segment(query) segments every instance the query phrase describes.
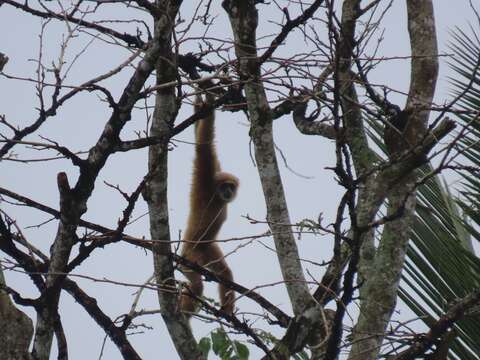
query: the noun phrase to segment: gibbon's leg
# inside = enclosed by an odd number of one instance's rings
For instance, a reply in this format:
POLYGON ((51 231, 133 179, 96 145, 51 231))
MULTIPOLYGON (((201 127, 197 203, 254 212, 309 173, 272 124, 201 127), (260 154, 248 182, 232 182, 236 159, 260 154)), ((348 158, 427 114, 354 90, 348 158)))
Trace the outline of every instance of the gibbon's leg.
MULTIPOLYGON (((213 272, 217 275, 223 278, 233 282, 233 274, 231 270, 225 260, 222 252, 219 246, 212 242, 209 246, 209 251, 205 253, 207 258, 204 265, 209 268, 213 272)), ((223 284, 219 283, 218 287, 221 306, 222 310, 229 314, 233 313, 235 302, 235 296, 234 291, 228 288, 223 284)))
MULTIPOLYGON (((190 293, 198 297, 202 296, 203 292, 203 283, 201 275, 192 270, 182 266, 180 269, 189 282, 188 288, 181 293, 180 306, 181 311, 184 311, 186 316, 190 317, 191 313, 195 313, 198 309, 198 304, 196 300, 188 294, 190 293)), ((203 252, 204 250, 199 248, 197 243, 192 247, 188 246, 181 255, 186 258, 186 259, 199 265, 204 266, 203 252)))
MULTIPOLYGON (((183 255, 190 261, 196 263, 201 266, 205 266, 211 270, 214 274, 233 282, 233 274, 225 260, 222 251, 216 243, 200 244, 198 248, 191 248, 188 254, 183 255)), ((187 313, 195 313, 198 309, 198 305, 195 299, 188 295, 188 291, 199 297, 203 295, 203 283, 201 275, 183 266, 181 270, 185 276, 189 281, 188 289, 181 295, 180 306, 181 310, 186 312, 187 317, 191 315, 187 313)), ((235 296, 234 291, 230 289, 223 284, 219 283, 219 297, 222 310, 229 314, 233 313, 235 302, 235 296)))
POLYGON ((198 303, 193 297, 188 294, 191 293, 199 298, 203 293, 203 284, 202 280, 201 275, 191 270, 182 267, 182 271, 184 275, 189 281, 188 290, 184 290, 181 295, 180 303, 180 307, 181 311, 185 312, 185 315, 189 317, 198 310, 198 303))

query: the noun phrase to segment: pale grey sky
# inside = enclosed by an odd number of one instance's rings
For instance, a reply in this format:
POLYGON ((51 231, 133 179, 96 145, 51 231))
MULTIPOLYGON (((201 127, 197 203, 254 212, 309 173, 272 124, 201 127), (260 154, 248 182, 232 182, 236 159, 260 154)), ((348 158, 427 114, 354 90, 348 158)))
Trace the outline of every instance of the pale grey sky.
MULTIPOLYGON (((275 121, 275 139, 291 167, 297 172, 311 178, 299 177, 287 169, 279 157, 292 223, 307 218, 316 219, 321 212, 326 225, 333 221, 341 189, 334 181, 331 171, 324 168, 334 165, 333 144, 326 139, 300 135, 288 116, 275 121)), ((222 230, 220 239, 259 234, 267 230, 266 225, 252 225, 245 219, 246 215, 259 220, 265 220, 265 208, 257 172, 251 160, 247 121, 242 114, 217 113, 217 144, 223 168, 239 176, 241 184, 237 200, 229 207, 229 217, 222 230)), ((94 94, 84 93, 73 99, 28 140, 41 142, 40 135, 57 141, 73 150, 87 150, 97 140, 110 111, 94 94)), ((114 228, 125 205, 118 193, 104 185, 103 181, 120 185, 124 191, 132 192, 146 171, 147 158, 145 150, 114 155, 101 173, 84 218, 114 228)), ((38 57, 41 21, 4 4, 0 9, 0 50, 11 58, 5 69, 6 74, 28 78, 35 77, 36 62, 30 60, 38 57)), ((0 185, 53 207, 58 208, 58 194, 55 178, 59 171, 67 172, 71 184, 76 182, 77 170, 67 161, 57 160, 44 163, 25 164, 6 161, 0 162, 0 185)), ((97 251, 76 273, 141 285, 152 273, 151 255, 129 245, 117 244, 97 251)), ((177 238, 186 221, 192 156, 192 131, 188 130, 177 137, 174 149, 170 152, 169 201, 172 238, 177 238)), ((63 293, 60 307, 72 360, 98 358, 104 333, 71 297, 63 293)), ((281 278, 275 254, 257 240, 237 250, 227 259, 239 284, 249 287, 279 282, 281 278)), ((0 113, 6 115, 8 120, 22 127, 35 121, 38 104, 33 82, 15 81, 0 77, 0 113)), ((127 50, 95 40, 72 68, 67 83, 76 84, 101 74, 124 61, 129 55, 127 50)), ((448 53, 449 31, 457 26, 469 31, 467 24, 476 22, 467 0, 435 0, 435 5, 440 53, 448 53)), ((155 329, 129 337, 143 359, 177 359, 176 355, 161 318, 156 314, 141 320, 155 329)), ((404 1, 394 0, 392 8, 384 20, 385 35, 378 54, 384 56, 409 56, 409 50, 404 1)), ((76 279, 112 318, 129 311, 135 289, 76 279)), ((2 208, 17 219, 25 234, 35 245, 48 253, 58 222, 53 221, 39 228, 25 228, 49 219, 45 214, 0 203, 2 208)), ((376 83, 384 83, 403 92, 409 88, 409 60, 392 60, 380 65, 370 79, 376 83)), ((328 236, 302 236, 298 243, 302 258, 319 262, 330 257, 332 242, 328 236)), ((58 58, 62 36, 65 32, 65 24, 52 20, 47 26, 43 42, 44 63, 48 64, 58 58)), ((285 311, 290 313, 286 292, 281 284, 257 290, 285 311)), ((260 17, 259 34, 270 34, 277 28, 266 20, 280 21, 282 13, 269 11, 269 5, 259 5, 260 17)), ((218 15, 216 25, 209 33, 213 36, 224 37, 231 33, 225 14, 218 1, 212 4, 212 13, 218 15)), ((7 282, 23 290, 25 296, 37 296, 28 278, 23 275, 6 272, 7 282)), ((133 71, 129 69, 101 84, 110 89, 117 99, 133 71)), ((122 132, 122 138, 136 138, 135 131, 145 129, 145 113, 137 110, 131 121, 122 132)), ((448 93, 448 68, 443 57, 436 100, 443 103, 448 93)), ((82 47, 92 40, 91 36, 85 34, 73 40, 66 54, 67 67, 82 47)), ((104 5, 103 12, 111 18, 138 16, 138 12, 117 5, 104 5)), ((127 228, 129 234, 149 237, 147 216, 127 228)), ((140 306, 149 309, 158 308, 156 293, 145 290, 140 306)), ((193 319, 192 326, 197 338, 207 335, 214 326, 193 319)), ((108 339, 102 359, 118 359, 121 355, 108 339)), ((23 157, 40 157, 43 153, 18 146, 13 150, 23 157)), ((237 306, 241 312, 259 311, 252 302, 240 299, 237 306)), ((302 41, 292 42, 282 52, 286 54, 304 51, 302 41)), ((207 283, 204 295, 217 299, 216 285, 207 283)), ((314 276, 319 276, 323 269, 305 262, 304 267, 314 276)), ((146 213, 145 202, 139 201, 134 217, 146 213)), ((225 253, 235 250, 239 242, 222 244, 225 253)), ((191 107, 183 107, 178 119, 189 117, 191 107)), ((191 2, 185 1, 183 7, 185 13, 191 12, 191 2)), ((265 237, 261 242, 271 247, 274 240, 265 237)), ((252 346, 252 360, 261 353, 252 346)), ((190 42, 181 51, 187 53, 190 42)), ((398 95, 395 99, 401 104, 403 99, 398 95)), ((405 310, 399 316, 411 316, 405 310)), ((33 318, 35 314, 29 309, 25 309, 33 318)), ((274 331, 275 335, 281 335, 281 331, 274 331)))

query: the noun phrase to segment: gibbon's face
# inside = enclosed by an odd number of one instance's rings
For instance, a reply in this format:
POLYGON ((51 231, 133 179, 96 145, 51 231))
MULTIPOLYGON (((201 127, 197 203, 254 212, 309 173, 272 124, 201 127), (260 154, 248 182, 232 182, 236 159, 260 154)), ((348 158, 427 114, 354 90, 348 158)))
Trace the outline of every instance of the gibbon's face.
POLYGON ((231 202, 235 198, 239 184, 239 180, 234 175, 224 172, 219 172, 215 174, 216 191, 219 198, 226 203, 231 202))
POLYGON ((220 183, 217 188, 217 192, 219 197, 224 201, 226 202, 230 202, 235 198, 237 190, 237 184, 231 181, 227 181, 220 183))

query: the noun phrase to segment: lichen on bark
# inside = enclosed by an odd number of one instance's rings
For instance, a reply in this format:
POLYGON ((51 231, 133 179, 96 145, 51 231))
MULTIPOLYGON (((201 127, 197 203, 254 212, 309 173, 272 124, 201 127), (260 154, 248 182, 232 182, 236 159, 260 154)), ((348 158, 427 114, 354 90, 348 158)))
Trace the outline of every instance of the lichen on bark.
POLYGON ((4 324, 1 332, 0 330, 0 359, 4 359, 27 360, 31 359, 29 352, 29 347, 33 333, 33 322, 28 316, 17 308, 12 302, 7 292, 1 289, 2 286, 6 285, 2 269, 0 267, 0 324, 4 324))

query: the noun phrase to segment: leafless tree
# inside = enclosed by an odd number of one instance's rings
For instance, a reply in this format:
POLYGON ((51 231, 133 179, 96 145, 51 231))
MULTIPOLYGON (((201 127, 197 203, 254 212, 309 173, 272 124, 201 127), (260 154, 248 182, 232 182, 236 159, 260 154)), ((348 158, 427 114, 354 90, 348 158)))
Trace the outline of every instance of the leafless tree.
MULTIPOLYGON (((480 302, 478 289, 457 303, 422 336, 412 332, 402 340, 402 327, 391 330, 391 317, 397 303, 399 284, 416 209, 416 188, 446 169, 458 167, 456 143, 466 129, 459 129, 449 116, 456 113, 455 101, 441 106, 433 103, 439 64, 436 23, 431 0, 404 0, 411 54, 403 59, 410 62, 410 85, 405 95, 386 84, 377 84, 368 80, 378 65, 391 60, 378 54, 382 35, 383 19, 391 9, 392 1, 328 0, 271 1, 237 0, 183 2, 179 0, 95 1, 31 1, 1 0, 0 8, 32 22, 40 20, 39 47, 33 74, 10 73, 8 66, 17 60, 7 53, 0 58, 2 84, 21 82, 34 86, 38 103, 30 119, 19 119, 13 114, 1 115, 0 166, 29 168, 32 164, 62 161, 67 170, 57 173, 58 206, 51 206, 33 180, 29 195, 1 185, 0 248, 2 255, 0 273, 0 358, 49 360, 55 335, 59 359, 68 359, 67 337, 61 315, 61 298, 68 292, 108 336, 125 359, 142 359, 128 335, 139 327, 137 321, 147 315, 161 316, 180 359, 206 359, 205 348, 195 337, 188 319, 178 309, 179 292, 187 286, 179 278, 178 266, 200 273, 207 281, 220 282, 263 310, 258 313, 226 313, 208 299, 198 298, 202 306, 198 319, 216 322, 262 351, 264 359, 288 359, 296 354, 314 359, 337 359, 340 355, 350 360, 375 359, 383 355, 393 359, 413 359, 439 347, 454 322, 480 302), (248 124, 254 161, 262 187, 266 209, 265 219, 246 218, 253 224, 265 223, 270 231, 230 242, 271 237, 291 309, 291 316, 276 305, 278 301, 257 291, 268 283, 248 287, 226 280, 176 254, 179 242, 171 235, 168 200, 168 158, 174 146, 173 139, 216 108, 219 117, 240 113, 248 124), (273 138, 273 123, 291 119, 300 133, 335 143, 330 157, 335 165, 325 170, 335 178, 342 192, 339 204, 321 204, 336 209, 335 218, 292 222, 279 169, 277 148, 273 138), (99 174, 111 165, 114 157, 145 153, 140 150, 148 148, 148 169, 132 192, 108 183, 126 202, 115 228, 90 220, 88 204, 99 185, 99 174), (81 271, 98 251, 108 252, 118 244, 146 250, 152 260, 153 278, 143 284, 94 278, 81 271), (38 133, 60 118, 63 110, 74 102, 88 100, 103 106, 102 127, 85 150, 38 133), (84 279, 137 289, 132 309, 115 320, 102 305, 102 299, 91 296, 79 281, 84 279), (320 278, 307 273, 297 247, 296 233, 327 239, 329 252, 320 278), (41 232, 42 239, 48 242, 49 254, 23 232, 24 220, 10 213, 19 206, 48 214, 50 220, 35 227, 40 231, 53 220, 56 232, 41 232), (95 43, 110 49, 112 67, 102 72, 78 65, 95 43), (145 200, 148 207, 149 228, 140 236, 128 232, 136 206, 145 200), (57 58, 52 62, 45 57, 46 48, 59 42, 47 29, 57 23, 64 27, 57 58), (160 311, 136 309, 142 291, 156 291, 160 311), (134 117, 142 117, 144 128, 135 139, 125 140, 125 129, 134 117), (36 293, 8 281, 9 272, 26 274, 36 293), (216 99, 193 114, 191 105, 196 95, 208 94, 216 99), (91 79, 75 83, 71 74, 78 68, 91 79), (36 315, 34 322, 15 305, 32 308, 36 315), (110 80, 123 75, 122 89, 110 87, 110 80), (27 157, 23 149, 42 150, 41 156, 27 157), (254 323, 262 318, 268 326, 261 331, 254 323), (272 341, 275 327, 282 337, 272 341), (433 163, 427 172, 417 171, 433 163), (357 313, 351 321, 348 312, 357 313)), ((166 338, 160 338, 149 346, 161 352, 166 338)), ((231 358, 242 358, 242 351, 233 347, 231 358)))

